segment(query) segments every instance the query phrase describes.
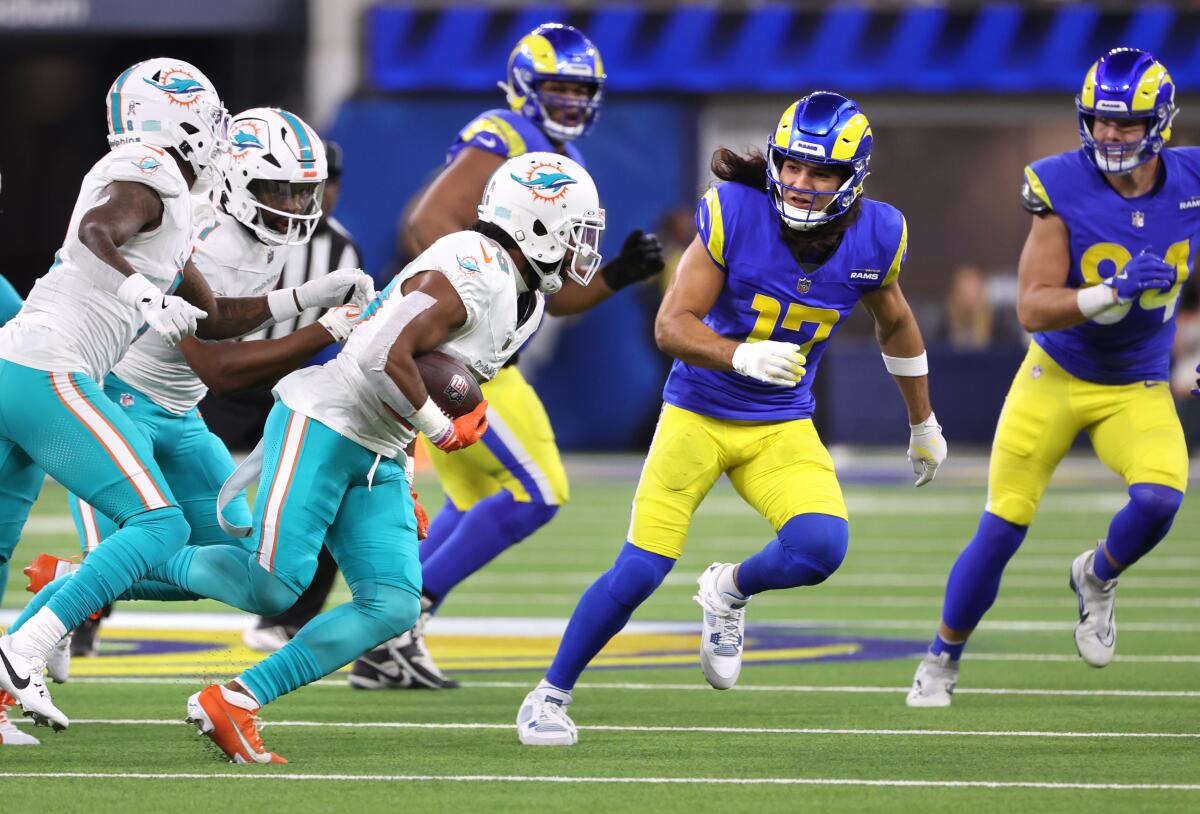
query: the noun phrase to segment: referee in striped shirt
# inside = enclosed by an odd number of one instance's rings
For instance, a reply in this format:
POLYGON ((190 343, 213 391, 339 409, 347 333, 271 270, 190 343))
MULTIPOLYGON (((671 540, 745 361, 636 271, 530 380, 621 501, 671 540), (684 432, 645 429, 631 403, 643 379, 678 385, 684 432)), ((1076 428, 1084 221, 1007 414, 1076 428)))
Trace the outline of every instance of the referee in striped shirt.
MULTIPOLYGON (((328 174, 322 205, 324 214, 307 245, 294 248, 284 267, 277 288, 298 286, 341 268, 361 268, 361 255, 353 238, 343 225, 331 216, 338 198, 343 165, 341 148, 337 143, 325 140, 328 174)), ((254 447, 262 436, 265 421, 275 401, 270 387, 222 396, 208 394, 201 404, 200 409, 210 429, 231 449, 248 450, 254 447)), ((310 585, 291 609, 275 617, 261 617, 255 627, 246 631, 243 638, 247 646, 260 651, 269 652, 279 649, 309 620, 319 614, 330 591, 337 573, 336 565, 327 548, 323 548, 319 557, 317 570, 310 585)), ((277 323, 245 338, 249 339, 280 338, 317 321, 324 309, 314 308, 305 311, 293 319, 277 323)), ((321 364, 336 355, 340 347, 334 343, 308 363, 321 364)))

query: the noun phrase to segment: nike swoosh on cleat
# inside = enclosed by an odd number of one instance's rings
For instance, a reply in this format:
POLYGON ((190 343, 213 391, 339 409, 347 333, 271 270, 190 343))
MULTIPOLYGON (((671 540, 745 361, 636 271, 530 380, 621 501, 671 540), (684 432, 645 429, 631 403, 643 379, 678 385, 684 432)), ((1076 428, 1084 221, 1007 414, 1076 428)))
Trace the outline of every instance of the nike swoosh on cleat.
POLYGON ((231 725, 246 753, 246 757, 255 762, 257 762, 254 757, 257 753, 248 742, 228 712, 223 713, 231 725))
POLYGON ((30 678, 27 676, 23 678, 18 675, 5 655, 0 649, 0 657, 15 688, 19 690, 24 690, 30 685, 30 678))

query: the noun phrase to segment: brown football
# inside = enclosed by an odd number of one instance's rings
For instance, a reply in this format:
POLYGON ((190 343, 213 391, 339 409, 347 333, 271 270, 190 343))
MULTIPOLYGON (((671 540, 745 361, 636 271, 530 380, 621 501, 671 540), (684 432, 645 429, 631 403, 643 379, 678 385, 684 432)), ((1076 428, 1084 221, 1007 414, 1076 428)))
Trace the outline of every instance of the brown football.
POLYGON ((468 367, 450 355, 439 351, 435 351, 414 358, 422 379, 431 397, 441 410, 453 419, 465 415, 475 408, 483 399, 480 387, 468 367))

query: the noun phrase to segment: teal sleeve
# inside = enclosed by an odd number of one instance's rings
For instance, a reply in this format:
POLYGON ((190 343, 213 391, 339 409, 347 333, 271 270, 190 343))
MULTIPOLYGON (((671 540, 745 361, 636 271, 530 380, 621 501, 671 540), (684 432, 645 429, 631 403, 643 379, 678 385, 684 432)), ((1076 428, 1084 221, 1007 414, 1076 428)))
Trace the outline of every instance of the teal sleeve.
POLYGON ((2 276, 0 276, 0 325, 5 324, 17 314, 22 305, 22 299, 10 283, 2 276))

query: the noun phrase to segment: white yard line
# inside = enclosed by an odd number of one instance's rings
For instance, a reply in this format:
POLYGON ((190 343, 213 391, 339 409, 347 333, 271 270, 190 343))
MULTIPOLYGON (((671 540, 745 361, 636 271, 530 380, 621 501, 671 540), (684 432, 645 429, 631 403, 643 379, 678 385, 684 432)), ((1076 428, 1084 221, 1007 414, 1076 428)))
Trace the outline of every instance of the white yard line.
POLYGON ((556 783, 572 784, 719 785, 847 786, 905 788, 962 788, 1127 791, 1200 791, 1200 784, 1064 783, 1029 781, 871 779, 849 778, 747 778, 695 777, 607 777, 546 775, 534 776, 512 775, 367 775, 276 773, 253 774, 248 771, 204 773, 30 772, 0 772, 0 778, 64 778, 138 780, 247 780, 251 781, 296 780, 351 782, 556 783))
MULTIPOLYGON (((1111 697, 1144 698, 1200 698, 1200 691, 1170 690, 1077 690, 1022 688, 959 688, 955 691, 957 695, 973 694, 1007 696, 1111 697)), ((730 692, 806 693, 813 694, 906 694, 910 687, 826 685, 737 685, 730 692)), ((611 682, 583 682, 576 685, 576 689, 638 691, 685 691, 712 692, 711 687, 701 684, 611 682)), ((197 687, 205 681, 199 678, 158 677, 82 677, 71 679, 71 683, 105 685, 175 685, 197 687)), ((533 681, 463 681, 462 686, 469 688, 492 689, 530 689, 533 681)), ((335 688, 348 686, 341 677, 329 677, 309 686, 335 688)))
MULTIPOLYGON (((1092 739, 1134 738, 1200 739, 1200 733, 1182 732, 1104 732, 1017 730, 992 730, 815 728, 695 726, 641 725, 590 725, 578 727, 582 731, 649 733, 711 733, 749 735, 940 736, 1024 738, 1069 738, 1092 739)), ((389 730, 509 730, 515 726, 511 723, 459 722, 388 722, 278 721, 266 720, 266 727, 389 730)), ((177 719, 76 719, 72 723, 76 725, 150 726, 181 726, 187 724, 177 719)))

